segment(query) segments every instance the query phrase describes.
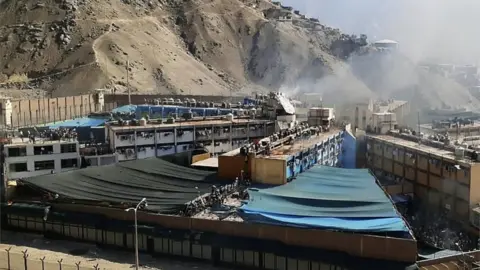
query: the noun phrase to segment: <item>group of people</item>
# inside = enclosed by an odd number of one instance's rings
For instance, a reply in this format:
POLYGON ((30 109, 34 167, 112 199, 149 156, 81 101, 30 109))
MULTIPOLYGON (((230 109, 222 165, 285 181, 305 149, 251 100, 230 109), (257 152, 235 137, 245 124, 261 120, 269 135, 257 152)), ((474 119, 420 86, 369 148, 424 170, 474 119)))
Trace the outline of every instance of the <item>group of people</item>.
POLYGON ((47 129, 42 131, 34 130, 19 131, 21 140, 23 141, 27 138, 30 143, 36 143, 37 138, 45 139, 53 141, 62 140, 73 141, 78 139, 78 135, 75 128, 59 128, 55 129, 47 129))
POLYGON ((211 188, 211 192, 204 196, 199 196, 194 200, 185 205, 185 209, 180 212, 180 216, 193 216, 209 207, 223 204, 228 197, 229 196, 233 196, 233 194, 238 193, 237 197, 243 198, 247 195, 246 190, 249 185, 250 187, 250 181, 242 175, 241 181, 238 177, 232 184, 230 184, 218 187, 213 184, 211 188))

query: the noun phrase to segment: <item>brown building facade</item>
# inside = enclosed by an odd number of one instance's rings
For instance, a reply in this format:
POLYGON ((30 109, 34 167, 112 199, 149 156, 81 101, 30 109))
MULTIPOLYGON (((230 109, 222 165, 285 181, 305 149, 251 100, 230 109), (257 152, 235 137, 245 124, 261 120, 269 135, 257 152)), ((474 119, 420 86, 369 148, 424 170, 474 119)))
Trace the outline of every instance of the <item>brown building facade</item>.
POLYGON ((480 168, 479 163, 468 158, 456 156, 452 151, 441 149, 396 137, 388 135, 366 135, 366 158, 367 166, 376 172, 381 172, 393 179, 394 184, 385 188, 390 194, 409 193, 431 207, 448 210, 449 215, 466 223, 471 221, 472 209, 476 207, 480 201, 480 168))

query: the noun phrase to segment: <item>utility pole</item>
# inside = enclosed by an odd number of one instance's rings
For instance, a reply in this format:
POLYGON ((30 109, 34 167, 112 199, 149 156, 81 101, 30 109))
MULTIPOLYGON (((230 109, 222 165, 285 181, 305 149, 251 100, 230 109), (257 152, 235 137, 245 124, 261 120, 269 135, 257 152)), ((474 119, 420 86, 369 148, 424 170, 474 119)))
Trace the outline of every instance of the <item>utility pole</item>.
POLYGON ((129 75, 129 61, 127 57, 126 67, 127 79, 127 84, 128 100, 128 104, 131 105, 131 94, 130 90, 129 75))
POLYGON ((139 262, 139 256, 138 237, 138 230, 137 215, 138 209, 142 206, 146 207, 148 206, 146 198, 143 198, 137 205, 134 209, 133 207, 131 208, 125 209, 126 212, 132 211, 133 209, 134 213, 134 228, 135 232, 134 236, 135 246, 135 269, 138 270, 140 265, 139 262))
POLYGON ((417 116, 418 126, 417 130, 418 128, 418 133, 417 135, 419 139, 418 143, 420 144, 421 140, 420 135, 420 111, 417 111, 417 116))

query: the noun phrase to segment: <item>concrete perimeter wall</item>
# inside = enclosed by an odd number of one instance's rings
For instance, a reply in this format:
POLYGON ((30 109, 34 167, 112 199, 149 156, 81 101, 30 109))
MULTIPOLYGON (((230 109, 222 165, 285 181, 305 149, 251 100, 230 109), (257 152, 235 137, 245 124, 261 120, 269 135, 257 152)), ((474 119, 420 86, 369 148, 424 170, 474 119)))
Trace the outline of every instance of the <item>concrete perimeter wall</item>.
POLYGON ((59 262, 50 258, 39 257, 31 256, 27 251, 26 253, 27 257, 25 262, 25 256, 23 252, 18 250, 14 250, 6 251, 9 249, 0 249, 0 270, 44 270, 89 270, 96 269, 95 267, 99 267, 98 269, 109 269, 95 263, 89 262, 85 260, 81 262, 78 269, 76 263, 80 262, 71 262, 63 261, 59 262))
POLYGON ((103 94, 85 95, 53 98, 49 98, 22 100, 14 100, 4 99, 0 101, 0 125, 12 128, 24 127, 38 125, 55 122, 86 116, 93 112, 101 112, 106 109, 110 109, 114 105, 104 106, 103 94))
POLYGON ((52 98, 25 100, 11 101, 12 110, 11 121, 12 126, 15 127, 29 126, 55 122, 86 116, 91 113, 102 110, 102 106, 99 104, 97 95, 82 95, 80 96, 76 96, 52 98))
MULTIPOLYGON (((88 95, 72 96, 65 97, 21 100, 12 100, 4 99, 0 101, 0 126, 5 126, 13 128, 24 127, 56 122, 86 116, 93 112, 107 112, 119 106, 128 104, 128 95, 98 94, 92 94, 88 95)), ((145 101, 165 97, 184 100, 186 98, 193 98, 199 101, 224 102, 238 102, 243 100, 243 97, 207 96, 153 95, 131 95, 132 104, 145 104, 145 101)))
MULTIPOLYGON (((210 233, 211 232, 221 235, 240 237, 248 239, 268 240, 293 246, 312 248, 324 250, 344 252, 352 256, 373 259, 390 260, 398 262, 402 262, 415 263, 417 256, 417 244, 415 239, 403 239, 378 236, 319 230, 258 224, 202 219, 196 219, 184 217, 157 215, 149 215, 148 213, 138 212, 138 220, 140 223, 172 229, 210 233)), ((80 213, 99 214, 110 220, 133 221, 133 216, 129 215, 122 209, 117 209, 87 205, 60 204, 56 204, 52 206, 59 211, 63 211, 80 213)))

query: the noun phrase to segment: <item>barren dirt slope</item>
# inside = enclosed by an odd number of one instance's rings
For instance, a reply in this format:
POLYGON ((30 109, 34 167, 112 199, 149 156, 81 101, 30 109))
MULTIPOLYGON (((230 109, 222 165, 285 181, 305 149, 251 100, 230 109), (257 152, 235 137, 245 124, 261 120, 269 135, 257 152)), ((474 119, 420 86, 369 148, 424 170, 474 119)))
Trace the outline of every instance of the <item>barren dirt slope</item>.
MULTIPOLYGON (((271 10, 273 6, 269 1, 209 0, 67 0, 4 0, 0 5, 0 82, 13 74, 27 73, 30 79, 29 86, 50 90, 55 97, 83 93, 106 87, 123 93, 129 83, 133 93, 219 94, 227 95, 254 90, 277 89, 281 86, 294 86, 301 82, 309 85, 326 76, 335 76, 334 66, 343 65, 329 53, 330 44, 341 37, 339 32, 322 26, 316 30, 306 27, 305 20, 295 17, 293 23, 266 19, 263 12, 271 10)), ((371 94, 364 84, 348 73, 349 90, 371 94)))

